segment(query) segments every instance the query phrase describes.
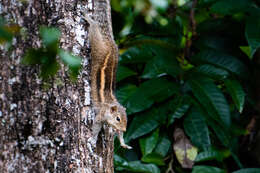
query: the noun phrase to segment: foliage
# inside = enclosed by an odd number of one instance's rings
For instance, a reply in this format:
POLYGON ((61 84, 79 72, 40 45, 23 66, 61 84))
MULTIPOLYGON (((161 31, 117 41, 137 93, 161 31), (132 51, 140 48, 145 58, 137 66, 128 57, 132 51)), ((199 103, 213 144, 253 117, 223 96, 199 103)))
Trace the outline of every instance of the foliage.
POLYGON ((177 172, 185 172, 189 170, 181 168, 180 164, 176 162, 176 157, 172 148, 174 143, 173 132, 177 127, 182 128, 191 141, 199 150, 198 154, 195 160, 195 166, 189 171, 193 173, 202 172, 249 172, 260 171, 256 168, 241 168, 248 167, 247 163, 242 163, 239 151, 239 137, 248 133, 245 129, 247 125, 242 121, 247 114, 247 110, 253 107, 253 100, 250 96, 251 86, 245 84, 250 83, 252 58, 260 46, 260 8, 256 1, 250 0, 198 0, 196 5, 195 1, 187 0, 172 1, 164 0, 160 1, 148 0, 144 1, 134 0, 112 0, 114 30, 120 49, 121 54, 118 73, 117 96, 119 100, 127 109, 129 124, 125 137, 126 142, 133 146, 133 150, 128 151, 119 147, 116 140, 115 159, 115 171, 120 172, 165 172, 171 168, 177 172), (194 18, 191 17, 191 12, 195 8, 194 18), (138 169, 141 164, 144 169, 138 169), (171 160, 175 160, 173 166, 171 160))
MULTIPOLYGON (((118 84, 117 97, 122 104, 127 108, 129 126, 124 140, 135 148, 131 150, 123 150, 116 142, 114 162, 116 172, 137 172, 156 173, 170 171, 195 173, 199 172, 222 173, 226 172, 241 173, 253 173, 260 172, 259 168, 242 168, 251 166, 241 161, 242 157, 239 151, 239 136, 247 134, 246 125, 243 121, 244 117, 251 118, 247 113, 247 109, 253 109, 254 99, 250 97, 251 93, 250 78, 252 71, 252 61, 260 45, 260 12, 259 3, 255 0, 150 0, 112 0, 113 20, 115 35, 120 48, 121 55, 119 64, 117 80, 118 84), (173 147, 177 140, 173 138, 175 128, 182 128, 192 144, 196 146, 196 154, 195 165, 191 170, 183 169, 181 164, 177 162, 173 147)), ((41 27, 39 31, 42 43, 42 47, 28 49, 22 61, 26 65, 38 65, 41 71, 40 76, 45 79, 55 75, 60 67, 59 58, 69 69, 71 76, 74 80, 79 72, 81 62, 80 58, 69 53, 59 48, 60 31, 55 28, 41 27)), ((15 35, 19 33, 21 28, 16 25, 8 25, 0 17, 0 44, 5 43, 9 49, 15 35)), ((182 162, 185 156, 181 152, 182 162)))
POLYGON ((81 66, 81 60, 78 56, 74 56, 68 52, 65 51, 60 48, 59 47, 60 32, 59 30, 55 28, 41 27, 40 30, 40 34, 42 41, 42 47, 36 49, 34 48, 29 49, 22 60, 22 63, 26 65, 36 65, 36 64, 40 65, 41 71, 40 76, 44 79, 46 79, 56 74, 60 67, 59 63, 57 61, 56 57, 59 56, 65 65, 66 64, 69 68, 71 78, 75 80, 79 72, 79 70, 81 66))
MULTIPOLYGON (((23 59, 22 58, 22 63, 26 65, 40 65, 41 72, 40 75, 44 80, 50 77, 55 75, 58 71, 60 67, 60 65, 56 58, 58 56, 60 57, 64 64, 68 66, 70 74, 71 79, 75 80, 79 72, 81 65, 81 58, 73 55, 71 53, 67 52, 59 47, 59 42, 61 33, 57 28, 53 28, 41 26, 39 31, 42 42, 42 47, 38 48, 29 48, 26 53, 23 59)), ((12 24, 14 25, 7 25, 5 21, 0 17, 0 44, 7 44, 7 48, 11 47, 12 40, 14 36, 19 34, 21 29, 18 25, 12 24)))
POLYGON ((14 35, 18 34, 20 30, 20 27, 19 26, 15 24, 9 25, 8 26, 6 22, 0 15, 0 44, 6 44, 7 46, 7 48, 9 48, 14 35))

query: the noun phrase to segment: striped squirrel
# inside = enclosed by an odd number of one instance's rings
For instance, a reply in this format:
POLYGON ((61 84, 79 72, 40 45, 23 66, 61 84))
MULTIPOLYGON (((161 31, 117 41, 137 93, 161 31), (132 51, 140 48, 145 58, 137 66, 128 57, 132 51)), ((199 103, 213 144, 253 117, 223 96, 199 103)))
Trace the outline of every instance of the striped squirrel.
POLYGON ((115 129, 118 134, 120 145, 125 148, 129 149, 133 148, 125 144, 122 133, 126 131, 127 121, 126 111, 124 107, 119 103, 114 94, 116 78, 116 71, 118 63, 118 48, 112 36, 105 35, 101 33, 100 27, 98 23, 91 19, 89 16, 85 15, 84 18, 89 24, 88 32, 90 41, 91 51, 91 59, 92 57, 91 66, 91 94, 96 114, 96 117, 93 126, 93 136, 96 142, 103 123, 106 123, 114 129, 115 129))

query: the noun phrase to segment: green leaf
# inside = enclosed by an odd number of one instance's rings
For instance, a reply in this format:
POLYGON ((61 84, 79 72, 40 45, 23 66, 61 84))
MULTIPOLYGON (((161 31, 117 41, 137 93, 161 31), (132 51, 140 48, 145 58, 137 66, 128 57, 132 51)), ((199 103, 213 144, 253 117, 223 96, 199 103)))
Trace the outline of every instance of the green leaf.
POLYGON ((44 56, 44 53, 42 49, 29 49, 26 53, 21 62, 22 64, 29 65, 41 64, 43 56, 44 56))
MULTIPOLYGON (((233 38, 228 37, 224 37, 217 34, 216 31, 213 31, 214 33, 215 34, 209 33, 200 32, 201 36, 200 37, 194 44, 198 49, 203 50, 207 49, 211 49, 215 50, 219 52, 228 53, 237 48, 235 43, 234 42, 233 38)), ((230 21, 227 25, 231 25, 233 24, 232 22, 234 21, 230 21)), ((221 30, 223 28, 214 28, 214 30, 217 30, 217 29, 221 30)), ((235 35, 237 33, 232 33, 232 35, 235 35)), ((226 26, 221 26, 225 29, 226 26)), ((210 31, 210 29, 209 28, 206 32, 210 31)), ((241 33, 242 32, 236 31, 237 32, 241 33)), ((208 22, 210 25, 209 21, 208 22)), ((216 25, 218 24, 213 24, 216 25)), ((211 26, 206 26, 209 27, 211 26)))
POLYGON ((156 109, 152 109, 144 114, 136 116, 135 116, 128 129, 125 136, 125 141, 128 142, 133 139, 135 139, 139 137, 149 133, 159 126, 157 110, 156 109))
POLYGON ((137 74, 137 73, 124 66, 120 65, 119 66, 117 70, 117 79, 116 77, 117 81, 118 82, 126 78, 137 74))
POLYGON ((232 123, 231 128, 231 130, 230 130, 233 135, 236 136, 240 136, 244 135, 244 136, 248 135, 248 129, 247 131, 246 127, 241 127, 243 126, 236 124, 238 123, 233 122, 235 123, 232 123))
POLYGON ((179 91, 179 87, 174 84, 174 83, 169 81, 164 78, 156 78, 147 81, 141 84, 139 88, 137 89, 135 93, 130 96, 126 104, 127 109, 129 114, 130 114, 142 111, 148 108, 155 102, 160 102, 166 99, 179 91))
POLYGON ((195 161, 198 162, 200 162, 212 160, 223 161, 223 159, 229 157, 230 155, 230 151, 228 150, 219 150, 212 147, 208 147, 203 150, 203 151, 198 154, 195 161))
POLYGON ((216 167, 208 166, 194 166, 192 170, 192 173, 226 173, 224 170, 216 167))
POLYGON ((176 118, 181 118, 188 110, 190 106, 190 104, 186 101, 184 97, 180 96, 182 97, 179 97, 175 98, 171 105, 172 114, 168 114, 168 125, 172 124, 176 118))
POLYGON ((204 50, 198 54, 192 59, 194 63, 200 65, 204 63, 207 63, 215 66, 219 68, 222 68, 235 74, 240 77, 247 77, 248 72, 246 66, 235 57, 225 54, 217 52, 219 51, 209 50, 204 50))
POLYGON ((59 55, 64 63, 67 65, 68 65, 70 72, 71 77, 74 79, 76 79, 76 78, 79 73, 79 71, 81 67, 81 58, 77 56, 75 56, 65 51, 61 50, 59 51, 59 55))
MULTIPOLYGON (((175 58, 174 54, 177 53, 178 49, 177 50, 176 46, 169 42, 169 39, 166 41, 162 39, 158 39, 154 37, 144 36, 141 35, 140 37, 136 38, 128 43, 125 44, 129 46, 133 46, 128 49, 122 54, 120 59, 120 63, 124 64, 128 64, 145 63, 151 60, 155 57, 159 58, 164 57, 172 58, 172 61, 177 61, 173 59, 175 58)), ((170 31, 171 31, 172 34, 172 28, 170 31)), ((173 40, 176 41, 176 40, 177 39, 173 40)), ((170 63, 173 64, 172 62, 170 63)), ((173 71, 175 70, 170 70, 173 71)))
POLYGON ((189 80, 188 82, 191 87, 193 93, 197 99, 207 112, 209 116, 215 120, 220 123, 223 122, 226 126, 230 126, 231 120, 229 106, 223 94, 219 88, 215 85, 213 81, 207 78, 197 77, 199 78, 194 78, 189 80))
POLYGON ((57 62, 55 59, 51 61, 52 62, 42 64, 41 67, 41 71, 40 76, 45 79, 49 79, 48 78, 55 75, 59 69, 60 67, 59 63, 57 63, 57 62))
POLYGON ((115 166, 128 166, 128 165, 127 161, 118 155, 116 154, 114 154, 114 162, 115 166))
POLYGON ((137 89, 138 88, 134 85, 131 84, 124 86, 116 90, 117 99, 118 99, 120 103, 124 105, 126 104, 128 99, 137 89))
POLYGON ((215 13, 218 13, 224 15, 231 15, 235 13, 242 12, 240 11, 245 12, 247 9, 248 8, 253 5, 252 1, 250 0, 219 0, 211 7, 211 11, 215 13))
POLYGON ((7 41, 10 42, 11 41, 13 37, 12 33, 8 32, 6 29, 5 27, 4 29, 4 27, 0 25, 0 44, 3 42, 7 41))
POLYGON ((245 99, 245 93, 242 87, 238 81, 230 79, 231 80, 226 80, 224 81, 225 85, 227 88, 227 90, 231 96, 239 112, 242 113, 244 105, 245 99))
POLYGON ((208 127, 204 118, 203 115, 194 108, 193 108, 187 116, 185 117, 184 122, 184 127, 186 134, 190 137, 193 144, 198 147, 202 148, 207 147, 211 145, 211 141, 210 140, 208 127))
POLYGON ((252 58, 254 54, 260 46, 260 18, 258 17, 253 17, 249 18, 246 24, 246 30, 245 32, 246 38, 251 49, 251 52, 250 57, 252 58))
POLYGON ((141 150, 141 151, 143 155, 144 156, 151 153, 155 147, 158 141, 159 137, 159 129, 158 129, 154 131, 151 135, 144 138, 141 138, 139 141, 140 146, 141 150))
POLYGON ((259 173, 260 172, 260 168, 244 168, 246 169, 242 169, 232 172, 233 173, 259 173))
POLYGON ((160 170, 156 165, 152 164, 144 164, 139 161, 130 161, 132 162, 127 162, 129 163, 125 166, 118 166, 117 165, 116 170, 121 171, 125 170, 126 171, 136 172, 145 173, 160 173, 160 170))
POLYGON ((78 69, 81 65, 81 58, 77 56, 75 56, 65 51, 61 50, 60 49, 59 54, 62 60, 65 64, 69 66, 69 68, 74 68, 78 69))
POLYGON ((219 79, 223 79, 228 77, 229 75, 229 74, 226 70, 219 68, 216 67, 212 65, 208 64, 204 64, 194 68, 193 70, 196 72, 198 72, 202 74, 206 75, 212 78, 219 79))
POLYGON ((230 147, 230 142, 231 138, 230 134, 228 130, 224 125, 213 120, 209 118, 208 120, 207 118, 207 124, 209 124, 209 125, 214 131, 216 135, 219 139, 220 142, 226 147, 230 147))
POLYGON ((158 117, 157 115, 157 119, 160 124, 166 124, 168 121, 167 122, 168 118, 168 113, 169 115, 172 111, 171 112, 172 107, 171 109, 172 105, 172 101, 168 101, 161 103, 152 108, 152 109, 156 109, 158 117))
POLYGON ((242 167, 243 169, 243 166, 240 160, 237 155, 233 152, 231 152, 231 155, 234 160, 241 170, 242 167))
POLYGON ((249 58, 251 61, 253 57, 251 57, 251 48, 248 46, 240 46, 241 51, 245 53, 249 58))
POLYGON ((164 136, 160 138, 158 143, 154 151, 154 153, 156 153, 163 157, 165 157, 167 154, 171 146, 171 141, 167 138, 169 137, 164 136))
POLYGON ((49 47, 49 46, 53 46, 58 43, 58 42, 60 38, 61 33, 60 32, 57 28, 53 28, 42 26, 40 28, 40 35, 42 39, 44 46, 49 47))
POLYGON ((149 173, 160 173, 160 170, 156 165, 152 164, 144 164, 139 161, 134 161, 128 162, 124 159, 118 155, 116 154, 114 155, 114 159, 115 169, 118 171, 124 171, 139 172, 144 173, 142 172, 149 173))
POLYGON ((120 64, 127 64, 131 63, 132 64, 139 63, 143 63, 149 60, 154 56, 152 52, 150 47, 148 46, 140 46, 136 47, 132 47, 126 50, 121 56, 120 60, 120 64))
POLYGON ((219 139, 219 140, 225 147, 229 147, 230 145, 231 136, 229 131, 225 124, 223 122, 219 123, 219 122, 214 120, 209 114, 208 116, 206 111, 194 98, 190 97, 190 100, 191 102, 201 114, 202 115, 204 116, 209 127, 214 131, 216 135, 219 139))
POLYGON ((168 74, 174 77, 175 77, 179 74, 180 74, 181 69, 175 57, 173 56, 169 56, 159 55, 161 56, 156 56, 146 64, 144 71, 142 75, 143 78, 154 78, 159 76, 163 74, 168 74))
POLYGON ((164 158, 160 155, 156 153, 151 153, 147 155, 144 155, 141 160, 144 162, 149 163, 153 163, 157 165, 161 166, 165 165, 164 160, 164 158))
POLYGON ((130 96, 125 105, 127 109, 127 114, 132 114, 138 112, 140 112, 144 110, 149 108, 154 102, 154 101, 146 96, 142 91, 143 90, 139 88, 130 96))

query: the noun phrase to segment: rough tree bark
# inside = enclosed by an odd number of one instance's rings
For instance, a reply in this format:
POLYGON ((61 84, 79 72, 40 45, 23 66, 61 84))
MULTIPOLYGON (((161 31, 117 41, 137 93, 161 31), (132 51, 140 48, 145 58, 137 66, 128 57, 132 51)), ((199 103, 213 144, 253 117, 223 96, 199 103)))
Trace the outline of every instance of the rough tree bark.
POLYGON ((86 23, 82 20, 81 9, 86 9, 95 14, 95 19, 99 16, 110 16, 103 7, 105 3, 109 3, 109 0, 95 0, 94 6, 90 0, 74 1, 76 0, 36 0, 32 1, 22 0, 1 0, 0 5, 0 16, 3 16, 8 23, 15 23, 22 27, 23 34, 13 39, 11 51, 6 51, 3 45, 0 46, 0 172, 20 172, 24 173, 29 172, 45 173, 50 172, 88 172, 113 172, 113 134, 109 128, 105 127, 98 142, 98 146, 94 146, 88 142, 88 138, 91 137, 91 128, 94 117, 90 96, 89 65, 89 50, 86 23), (60 47, 82 57, 83 59, 83 67, 76 83, 70 82, 66 68, 62 65, 57 75, 47 83, 38 78, 39 70, 38 66, 23 66, 20 62, 26 50, 31 47, 36 48, 40 47, 41 43, 38 32, 40 25, 54 26, 59 28, 62 32, 62 37, 60 43, 60 47))

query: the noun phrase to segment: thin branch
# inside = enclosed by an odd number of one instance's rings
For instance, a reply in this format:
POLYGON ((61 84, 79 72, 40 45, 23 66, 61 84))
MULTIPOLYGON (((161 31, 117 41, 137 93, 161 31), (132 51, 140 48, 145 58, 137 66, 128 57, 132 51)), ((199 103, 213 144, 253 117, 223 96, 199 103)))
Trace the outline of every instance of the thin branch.
POLYGON ((169 162, 168 169, 167 168, 166 173, 175 173, 172 167, 173 163, 173 157, 171 157, 170 164, 169 162))
POLYGON ((197 4, 197 0, 193 0, 192 5, 190 12, 189 21, 190 28, 190 32, 192 33, 191 37, 188 36, 189 32, 187 33, 186 34, 186 39, 187 41, 186 40, 185 51, 185 55, 184 57, 190 58, 190 50, 192 43, 192 41, 197 34, 196 31, 196 26, 195 13, 195 9, 197 4))
POLYGON ((192 4, 192 5, 190 13, 190 22, 192 34, 192 36, 196 36, 196 26, 195 13, 195 9, 197 4, 197 0, 194 0, 192 4))

